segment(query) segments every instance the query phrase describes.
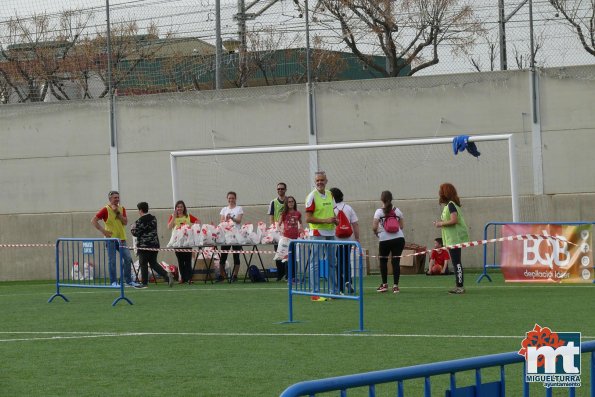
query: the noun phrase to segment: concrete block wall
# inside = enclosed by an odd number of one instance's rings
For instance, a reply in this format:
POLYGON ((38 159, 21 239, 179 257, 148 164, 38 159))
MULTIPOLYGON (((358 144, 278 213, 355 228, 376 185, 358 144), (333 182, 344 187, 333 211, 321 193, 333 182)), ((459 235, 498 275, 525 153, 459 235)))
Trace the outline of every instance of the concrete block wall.
MULTIPOLYGON (((595 91, 595 65, 577 67, 539 70, 543 175, 537 175, 532 165, 535 152, 532 141, 529 72, 517 71, 324 83, 315 84, 317 143, 326 143, 511 133, 515 134, 522 221, 587 221, 595 219, 592 206, 595 184, 592 174, 595 162, 591 153, 595 138, 595 115, 592 98, 595 91), (543 178, 543 194, 534 193, 534 179, 543 178)), ((108 104, 104 99, 87 101, 0 106, 0 243, 36 243, 53 244, 57 237, 98 237, 98 233, 89 225, 92 214, 107 202, 106 194, 111 188, 108 104)), ((309 143, 305 86, 295 85, 117 98, 116 111, 119 189, 124 204, 134 216, 136 202, 147 200, 158 217, 163 246, 170 239, 165 224, 172 205, 170 151, 274 145, 304 145, 309 143)), ((444 162, 423 157, 428 169, 406 169, 389 159, 370 156, 356 162, 340 154, 318 153, 322 165, 329 175, 329 186, 339 186, 362 220, 362 243, 374 255, 376 243, 368 228, 381 191, 391 189, 405 215, 407 241, 429 245, 437 234, 430 224, 439 214, 436 196, 439 182, 450 180, 461 192, 466 219, 470 222, 473 239, 479 239, 486 221, 511 219, 506 152, 491 157, 488 151, 478 160, 458 156, 464 166, 444 176, 444 162), (486 166, 490 169, 478 175, 476 170, 486 166)), ((200 180, 192 161, 184 165, 183 199, 203 221, 216 222, 227 191, 238 190, 238 203, 246 209, 246 221, 266 220, 266 205, 274 195, 274 183, 284 179, 300 205, 313 185, 301 166, 309 158, 282 154, 229 163, 222 159, 210 159, 214 170, 200 180)), ((0 280, 49 279, 53 277, 53 256, 51 248, 0 248, 0 280)), ((470 266, 480 266, 481 260, 478 249, 464 253, 464 262, 470 266)), ((405 152, 404 161, 414 163, 420 159, 405 152)), ((162 259, 174 262, 172 253, 164 253, 162 259)))

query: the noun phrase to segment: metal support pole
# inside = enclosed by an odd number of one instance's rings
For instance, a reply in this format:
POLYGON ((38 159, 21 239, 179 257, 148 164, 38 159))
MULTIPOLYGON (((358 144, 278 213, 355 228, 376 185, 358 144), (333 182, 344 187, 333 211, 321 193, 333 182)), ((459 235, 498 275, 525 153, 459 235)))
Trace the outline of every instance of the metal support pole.
POLYGON ((117 143, 117 139, 115 119, 115 112, 114 95, 113 82, 112 61, 111 38, 110 9, 109 0, 106 0, 106 26, 107 68, 107 74, 106 78, 108 87, 109 113, 110 146, 110 163, 111 185, 111 190, 119 190, 118 154, 117 143))
POLYGON ((170 153, 170 163, 172 179, 172 185, 173 203, 174 207, 179 198, 179 186, 178 179, 177 160, 176 156, 170 153))
MULTIPOLYGON (((309 145, 317 145, 317 138, 315 118, 315 108, 312 84, 311 56, 310 39, 309 16, 309 7, 308 0, 305 0, 305 12, 304 14, 305 18, 306 40, 306 80, 307 99, 308 119, 309 145)), ((318 151, 313 151, 309 153, 310 173, 310 180, 314 180, 315 172, 319 170, 318 161, 318 151)))
POLYGON ((518 195, 517 167, 517 165, 515 150, 515 138, 514 134, 510 134, 508 139, 509 153, 510 182, 511 186, 512 212, 512 222, 519 222, 520 203, 518 195))
POLYGON ((222 42, 221 33, 221 13, 220 0, 215 0, 215 10, 216 28, 215 26, 216 34, 216 43, 215 66, 215 89, 218 90, 222 88, 221 77, 222 42))
POLYGON ((534 39, 533 14, 533 0, 529 0, 529 17, 530 39, 530 52, 531 50, 530 59, 530 67, 531 71, 535 71, 535 60, 534 39))
POLYGON ((499 38, 500 60, 500 70, 507 70, 507 55, 506 48, 505 17, 504 4, 504 0, 498 0, 499 14, 499 38))
POLYGON ((240 43, 239 52, 239 60, 240 86, 244 88, 246 81, 247 65, 247 61, 246 57, 247 53, 246 26, 246 17, 245 0, 238 0, 238 12, 237 16, 238 22, 238 34, 240 43))

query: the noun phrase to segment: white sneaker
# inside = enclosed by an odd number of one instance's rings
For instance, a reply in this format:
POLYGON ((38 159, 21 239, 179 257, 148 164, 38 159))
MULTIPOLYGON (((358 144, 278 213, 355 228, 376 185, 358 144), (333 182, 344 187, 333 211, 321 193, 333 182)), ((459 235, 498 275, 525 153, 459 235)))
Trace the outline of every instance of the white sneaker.
POLYGON ((112 282, 114 283, 111 283, 111 287, 118 288, 120 287, 120 284, 116 282, 112 282))
POLYGON ((145 285, 137 283, 138 282, 132 281, 129 283, 127 283, 127 286, 139 289, 148 288, 145 285))

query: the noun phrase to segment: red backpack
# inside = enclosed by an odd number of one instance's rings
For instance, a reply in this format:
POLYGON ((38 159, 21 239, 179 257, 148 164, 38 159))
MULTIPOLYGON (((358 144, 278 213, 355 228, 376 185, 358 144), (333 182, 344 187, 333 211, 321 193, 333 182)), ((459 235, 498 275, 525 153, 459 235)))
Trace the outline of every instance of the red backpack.
POLYGON ((353 230, 350 222, 343 210, 339 208, 337 216, 339 222, 335 230, 336 237, 343 238, 348 238, 353 234, 353 230))
POLYGON ((386 215, 383 223, 383 227, 386 233, 395 233, 399 232, 400 228, 399 219, 395 212, 394 206, 390 212, 386 215))

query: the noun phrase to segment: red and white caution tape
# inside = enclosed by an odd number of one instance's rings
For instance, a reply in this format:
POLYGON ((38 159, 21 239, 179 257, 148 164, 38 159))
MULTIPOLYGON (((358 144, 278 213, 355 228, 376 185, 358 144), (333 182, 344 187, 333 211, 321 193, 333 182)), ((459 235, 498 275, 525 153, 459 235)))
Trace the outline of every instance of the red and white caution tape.
MULTIPOLYGON (((466 248, 484 245, 492 243, 507 241, 537 240, 552 240, 561 241, 576 246, 576 244, 559 237, 548 235, 526 234, 521 235, 509 236, 498 238, 472 241, 448 246, 440 248, 441 249, 466 248)), ((400 256, 401 258, 406 257, 424 255, 429 254, 433 251, 439 250, 437 249, 426 250, 420 251, 410 254, 400 256)), ((380 258, 380 256, 374 256, 370 255, 370 257, 380 258)))
POLYGON ((48 247, 55 247, 55 244, 34 244, 31 243, 27 244, 0 244, 0 248, 29 248, 48 247))
MULTIPOLYGON (((539 240, 550 240, 561 241, 568 244, 577 246, 576 244, 565 239, 558 237, 549 235, 529 234, 523 234, 521 235, 509 236, 498 238, 472 241, 444 247, 440 249, 466 248, 506 241, 539 240)), ((157 251, 184 252, 190 252, 208 250, 214 253, 243 254, 276 254, 275 250, 225 250, 217 249, 217 246, 208 246, 194 248, 137 248, 138 250, 157 251)), ((56 244, 45 244, 28 243, 24 244, 0 244, 0 248, 45 248, 49 247, 54 248, 56 244)), ((400 256, 401 258, 413 256, 426 255, 437 249, 428 249, 400 256)), ((372 258, 380 258, 380 256, 368 255, 372 258)), ((135 247, 124 247, 132 250, 135 247)), ((249 244, 253 246, 254 244, 249 244)))

